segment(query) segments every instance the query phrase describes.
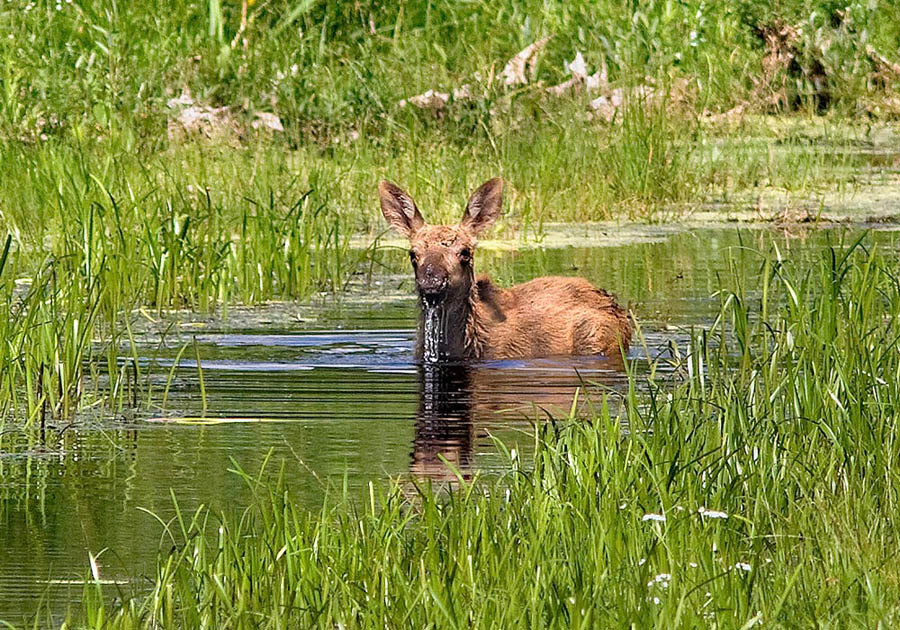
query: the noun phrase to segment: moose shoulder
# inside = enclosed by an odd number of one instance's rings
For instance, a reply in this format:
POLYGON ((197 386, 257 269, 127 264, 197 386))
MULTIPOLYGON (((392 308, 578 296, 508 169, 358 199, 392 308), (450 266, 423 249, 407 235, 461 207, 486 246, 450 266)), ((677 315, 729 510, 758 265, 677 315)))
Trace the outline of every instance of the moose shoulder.
POLYGON ((592 355, 619 356, 629 345, 632 331, 628 316, 611 295, 580 278, 560 277, 542 277, 507 289, 496 287, 487 276, 475 277, 473 254, 478 235, 493 224, 501 210, 503 180, 496 178, 485 183, 473 193, 468 202, 461 222, 457 225, 427 225, 412 198, 400 188, 384 180, 379 187, 381 209, 389 224, 410 241, 410 255, 421 305, 417 359, 428 361, 443 359, 492 359, 538 357, 558 355, 592 355))

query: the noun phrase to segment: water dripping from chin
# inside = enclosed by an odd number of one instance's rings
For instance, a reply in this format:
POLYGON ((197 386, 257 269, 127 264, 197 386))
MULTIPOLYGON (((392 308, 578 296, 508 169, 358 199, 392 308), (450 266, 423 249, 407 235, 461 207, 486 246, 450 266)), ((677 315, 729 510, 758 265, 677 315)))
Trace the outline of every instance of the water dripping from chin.
POLYGON ((443 305, 433 305, 423 298, 424 317, 423 336, 423 362, 428 363, 434 363, 441 359, 445 353, 446 314, 443 305))

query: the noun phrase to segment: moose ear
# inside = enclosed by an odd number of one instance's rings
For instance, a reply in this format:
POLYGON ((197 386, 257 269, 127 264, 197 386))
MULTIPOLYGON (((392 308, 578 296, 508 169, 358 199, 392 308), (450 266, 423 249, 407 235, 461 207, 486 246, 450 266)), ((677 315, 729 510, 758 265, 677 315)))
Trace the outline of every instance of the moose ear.
POLYGON ((466 210, 460 225, 476 234, 484 230, 493 224, 499 216, 501 210, 503 182, 501 178, 494 178, 481 185, 471 196, 467 204, 466 210))
POLYGON ((411 197, 399 187, 387 181, 382 181, 379 185, 379 193, 381 209, 384 216, 393 229, 410 239, 425 223, 423 218, 411 197))

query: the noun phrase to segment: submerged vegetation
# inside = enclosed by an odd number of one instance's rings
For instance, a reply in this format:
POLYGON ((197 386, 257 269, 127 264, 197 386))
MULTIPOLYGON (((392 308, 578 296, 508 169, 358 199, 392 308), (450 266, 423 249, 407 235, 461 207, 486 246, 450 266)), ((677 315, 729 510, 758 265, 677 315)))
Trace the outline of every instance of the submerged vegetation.
POLYGON ((332 497, 318 513, 309 514, 292 500, 290 491, 264 470, 257 478, 236 470, 256 491, 257 502, 244 512, 219 515, 203 508, 167 522, 157 575, 149 592, 119 593, 120 603, 111 604, 99 583, 88 583, 80 618, 87 627, 470 627, 869 627, 894 625, 900 612, 896 555, 900 534, 896 448, 900 402, 900 293, 894 252, 867 251, 857 242, 826 249, 810 271, 771 256, 762 260, 762 292, 749 293, 739 282, 720 293, 721 312, 713 323, 695 334, 677 358, 680 377, 670 382, 651 378, 646 396, 631 388, 618 399, 594 400, 594 418, 545 424, 536 429, 533 468, 509 450, 511 470, 500 478, 461 482, 453 493, 439 493, 422 486, 372 487, 364 504, 332 497))

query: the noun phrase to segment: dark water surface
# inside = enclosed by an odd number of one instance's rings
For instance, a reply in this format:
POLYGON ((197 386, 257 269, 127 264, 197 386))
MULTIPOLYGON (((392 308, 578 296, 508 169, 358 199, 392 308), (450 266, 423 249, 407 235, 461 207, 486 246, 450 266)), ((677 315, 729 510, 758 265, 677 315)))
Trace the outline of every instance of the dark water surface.
MULTIPOLYGON (((93 554, 100 577, 130 592, 152 580, 164 523, 175 516, 173 496, 186 514, 201 505, 236 511, 251 501, 248 486, 234 468, 256 475, 267 458, 271 473, 282 467, 293 495, 315 510, 328 488, 360 494, 370 482, 405 476, 443 480, 458 474, 501 471, 506 463, 493 444, 492 436, 528 455, 532 423, 569 412, 575 388, 587 381, 590 399, 624 389, 624 374, 604 360, 554 359, 497 362, 424 371, 412 361, 415 313, 411 278, 401 252, 381 260, 382 274, 360 279, 339 302, 328 300, 314 306, 280 305, 251 310, 232 310, 226 318, 179 317, 145 326, 138 336, 141 378, 152 387, 149 406, 116 418, 84 416, 69 426, 24 432, 6 426, 0 438, 0 620, 22 625, 36 614, 45 622, 78 604, 93 554), (169 371, 175 376, 165 392, 169 371)), ((717 289, 741 281, 751 295, 759 283, 763 252, 801 266, 822 255, 824 245, 850 240, 854 233, 838 230, 792 233, 776 230, 702 230, 673 233, 648 231, 647 239, 629 245, 479 253, 477 265, 504 285, 545 274, 581 275, 617 294, 639 318, 645 342, 636 339, 628 357, 639 374, 672 343, 683 345, 692 327, 708 324, 718 310, 717 289)), ((894 247, 891 233, 877 234, 881 246, 894 247)))

